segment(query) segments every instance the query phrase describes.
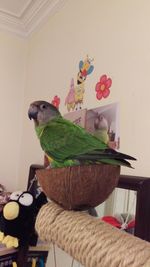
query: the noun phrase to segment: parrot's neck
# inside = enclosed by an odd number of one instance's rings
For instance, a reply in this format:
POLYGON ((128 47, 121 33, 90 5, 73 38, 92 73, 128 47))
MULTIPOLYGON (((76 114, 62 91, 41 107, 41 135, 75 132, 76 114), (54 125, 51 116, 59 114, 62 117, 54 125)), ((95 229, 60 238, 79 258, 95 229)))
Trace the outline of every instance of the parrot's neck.
POLYGON ((39 126, 35 126, 35 130, 38 137, 40 139, 45 128, 49 125, 52 125, 50 124, 54 121, 58 121, 56 122, 62 121, 62 116, 60 115, 52 119, 47 123, 39 126))
POLYGON ((38 138, 40 139, 41 136, 44 130, 45 126, 46 125, 42 125, 42 126, 35 127, 35 130, 38 138))
POLYGON ((51 122, 56 120, 62 118, 61 116, 58 116, 52 119, 47 123, 42 125, 35 126, 35 130, 38 138, 40 139, 42 135, 45 128, 46 127, 50 124, 51 124, 51 122))

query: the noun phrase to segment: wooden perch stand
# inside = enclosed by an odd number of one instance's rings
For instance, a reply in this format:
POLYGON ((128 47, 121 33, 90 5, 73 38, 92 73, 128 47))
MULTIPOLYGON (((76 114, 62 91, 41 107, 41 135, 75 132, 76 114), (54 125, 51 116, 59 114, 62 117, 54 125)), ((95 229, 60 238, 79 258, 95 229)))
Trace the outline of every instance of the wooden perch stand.
MULTIPOLYGON (((42 170, 44 166, 35 165, 31 165, 29 175, 32 179, 36 173, 45 192, 48 196, 59 204, 54 203, 53 201, 48 203, 42 207, 37 217, 36 224, 36 229, 39 235, 42 240, 52 242, 65 251, 77 260, 87 267, 150 267, 150 244, 142 239, 150 241, 150 193, 150 178, 146 177, 122 175, 119 176, 119 170, 115 171, 116 175, 111 190, 116 187, 127 189, 135 190, 137 193, 135 233, 139 238, 117 229, 97 218, 91 216, 84 212, 65 210, 66 209, 82 209, 84 203, 81 196, 80 202, 76 202, 76 198, 69 197, 69 202, 68 206, 65 206, 67 201, 67 193, 72 194, 74 187, 77 189, 81 181, 76 180, 76 184, 70 184, 72 181, 66 177, 66 170, 65 172, 63 182, 61 179, 61 175, 57 181, 55 181, 56 176, 54 175, 52 180, 49 180, 51 175, 50 174, 52 170, 42 170), (62 199, 63 191, 67 189, 67 191, 62 199), (59 188, 61 184, 63 189, 61 192, 59 188), (60 199, 58 199, 59 193, 62 193, 60 199), (58 191, 56 195, 54 194, 57 187, 58 191), (55 184, 54 189, 51 188, 53 183, 55 184), (48 181, 44 181, 45 177, 48 181)), ((103 184, 104 176, 100 176, 100 169, 97 173, 95 181, 100 177, 102 179, 98 186, 103 185, 101 188, 102 192, 109 186, 109 180, 103 184)), ((96 202, 92 204, 93 206, 104 201, 107 197, 109 193, 107 192, 103 199, 96 199, 96 202)), ((84 188, 87 188, 84 179, 80 179, 84 181, 84 188)), ((92 201, 91 192, 88 197, 92 201)), ((90 207, 92 202, 87 202, 87 197, 86 201, 90 207)), ((83 192, 82 189, 80 193, 78 190, 77 195, 83 192)), ((69 176, 71 170, 68 169, 69 176)), ((92 190, 96 190, 93 186, 92 190)), ((110 177, 115 177, 114 174, 110 177)), ((78 176, 77 170, 75 172, 78 176)), ((89 185, 90 179, 87 184, 89 185)))

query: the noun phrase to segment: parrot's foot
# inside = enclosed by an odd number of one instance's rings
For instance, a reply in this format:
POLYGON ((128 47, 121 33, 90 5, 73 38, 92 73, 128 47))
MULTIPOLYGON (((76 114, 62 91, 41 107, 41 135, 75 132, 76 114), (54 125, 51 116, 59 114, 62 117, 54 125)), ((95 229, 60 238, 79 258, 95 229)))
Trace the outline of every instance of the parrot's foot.
POLYGON ((5 237, 3 232, 0 231, 0 242, 2 242, 4 238, 5 237))
POLYGON ((47 169, 51 169, 51 166, 49 165, 45 168, 47 169))
POLYGON ((17 248, 19 245, 18 239, 15 237, 7 235, 8 236, 4 237, 3 241, 1 242, 6 245, 7 248, 13 248, 11 247, 17 248))

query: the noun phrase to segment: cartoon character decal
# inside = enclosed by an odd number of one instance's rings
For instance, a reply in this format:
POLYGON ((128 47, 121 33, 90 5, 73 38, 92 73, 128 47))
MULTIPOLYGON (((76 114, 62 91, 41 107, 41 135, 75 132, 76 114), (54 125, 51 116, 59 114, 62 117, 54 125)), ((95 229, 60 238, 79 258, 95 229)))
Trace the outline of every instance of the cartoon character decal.
POLYGON ((94 60, 92 58, 91 60, 88 56, 88 54, 86 58, 83 62, 82 59, 79 63, 79 72, 77 76, 77 84, 79 84, 85 81, 87 76, 87 75, 91 74, 94 68, 94 66, 90 63, 94 60))
POLYGON ((83 103, 84 94, 85 90, 84 86, 84 82, 80 84, 78 84, 75 88, 75 104, 76 110, 81 109, 81 107, 83 103))
POLYGON ((74 79, 72 78, 71 80, 69 93, 68 94, 65 100, 65 104, 67 107, 68 112, 72 110, 74 110, 75 106, 75 92, 74 83, 74 79))
POLYGON ((78 85, 74 86, 74 81, 72 78, 69 92, 65 100, 65 105, 67 106, 67 110, 70 111, 75 109, 77 110, 82 108, 83 101, 84 97, 85 89, 85 81, 88 75, 92 73, 94 68, 94 67, 92 64, 93 59, 90 59, 87 54, 86 60, 85 58, 84 62, 83 60, 80 60, 79 65, 79 71, 77 75, 77 84, 78 85))

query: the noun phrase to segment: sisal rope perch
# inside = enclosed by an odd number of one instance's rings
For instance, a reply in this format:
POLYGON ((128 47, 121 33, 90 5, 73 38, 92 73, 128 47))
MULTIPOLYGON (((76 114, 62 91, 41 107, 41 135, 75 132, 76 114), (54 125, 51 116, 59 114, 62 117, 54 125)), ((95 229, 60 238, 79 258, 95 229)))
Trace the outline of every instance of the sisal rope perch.
POLYGON ((50 202, 42 207, 37 217, 36 224, 36 229, 41 239, 45 241, 54 242, 57 246, 65 251, 85 266, 88 267, 150 267, 150 245, 149 243, 131 235, 121 231, 109 225, 97 218, 92 217, 84 212, 67 211, 58 205, 52 202, 50 202))

